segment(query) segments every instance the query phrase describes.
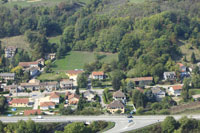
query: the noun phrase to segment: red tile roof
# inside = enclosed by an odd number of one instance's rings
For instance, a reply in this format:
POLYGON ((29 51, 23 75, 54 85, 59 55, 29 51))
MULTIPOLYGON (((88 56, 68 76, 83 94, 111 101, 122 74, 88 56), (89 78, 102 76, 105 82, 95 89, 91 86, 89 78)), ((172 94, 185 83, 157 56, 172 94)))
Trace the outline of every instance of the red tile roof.
POLYGON ((185 66, 181 63, 177 63, 180 67, 185 66))
POLYGON ((52 92, 50 96, 50 98, 59 98, 60 96, 58 93, 54 92, 52 92))
POLYGON ((37 65, 39 63, 37 62, 19 62, 19 66, 24 67, 29 67, 31 65, 37 65))
POLYGON ((55 106, 55 103, 53 102, 41 102, 40 105, 40 107, 44 107, 55 106))
POLYGON ((73 75, 77 75, 83 73, 85 71, 81 70, 68 70, 66 73, 73 75))
POLYGON ((175 90, 181 90, 182 88, 182 86, 180 85, 175 85, 177 86, 172 86, 172 89, 175 90))
POLYGON ((98 75, 102 75, 103 77, 104 73, 103 71, 96 71, 92 72, 92 74, 93 76, 98 75))
POLYGON ((76 98, 79 99, 81 98, 79 96, 75 94, 72 94, 68 96, 68 99, 76 98))
POLYGON ((153 77, 139 77, 137 78, 133 78, 130 80, 135 81, 152 81, 153 79, 153 77))
POLYGON ((29 99, 27 98, 15 98, 17 99, 13 99, 11 102, 12 105, 14 103, 19 104, 28 104, 29 103, 29 99))
POLYGON ((72 94, 70 91, 66 91, 65 96, 68 96, 72 94))
POLYGON ((25 116, 38 114, 39 115, 42 113, 41 110, 25 110, 24 113, 25 116))
POLYGON ((138 87, 136 87, 137 90, 143 93, 144 91, 142 88, 138 87))

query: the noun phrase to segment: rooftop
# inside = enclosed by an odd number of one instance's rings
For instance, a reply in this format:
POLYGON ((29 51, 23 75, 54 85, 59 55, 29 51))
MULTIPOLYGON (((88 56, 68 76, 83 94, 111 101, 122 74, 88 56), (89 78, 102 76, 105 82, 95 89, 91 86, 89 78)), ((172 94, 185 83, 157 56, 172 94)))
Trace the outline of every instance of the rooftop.
POLYGON ((69 70, 65 73, 73 75, 77 75, 83 73, 85 71, 81 70, 69 70))
POLYGON ((120 90, 117 91, 113 93, 113 97, 118 97, 119 99, 119 97, 123 98, 126 97, 124 93, 120 90))
POLYGON ((182 88, 182 86, 180 85, 179 85, 172 86, 172 89, 175 90, 181 90, 182 88))
POLYGON ((25 110, 24 113, 25 116, 39 114, 41 114, 41 110, 37 109, 39 110, 25 110))
POLYGON ((12 100, 11 103, 22 104, 28 104, 29 103, 29 99, 27 98, 16 98, 12 100))
POLYGON ((56 92, 52 92, 50 96, 50 98, 59 98, 61 96, 56 92))
POLYGON ((93 76, 98 75, 102 75, 103 77, 104 73, 103 71, 96 71, 92 72, 92 74, 93 76))
POLYGON ((124 105, 122 104, 123 103, 118 100, 116 100, 114 101, 107 106, 109 108, 124 108, 124 105))
POLYGON ((15 75, 15 73, 0 73, 0 76, 3 77, 14 77, 15 75))
POLYGON ((135 78, 129 79, 132 81, 152 81, 153 79, 153 77, 137 77, 139 78, 135 78))
POLYGON ((38 64, 37 60, 36 62, 19 62, 19 66, 25 67, 29 67, 31 65, 38 65, 38 64))
POLYGON ((40 105, 40 107, 46 107, 51 106, 55 106, 55 103, 53 102, 41 102, 40 105))

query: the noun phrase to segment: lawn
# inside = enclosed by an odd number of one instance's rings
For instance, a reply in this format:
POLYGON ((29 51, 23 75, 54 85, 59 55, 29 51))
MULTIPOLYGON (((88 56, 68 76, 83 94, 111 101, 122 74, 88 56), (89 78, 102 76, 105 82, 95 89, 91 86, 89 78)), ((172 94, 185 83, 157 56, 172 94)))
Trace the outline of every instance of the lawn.
POLYGON ((52 81, 60 79, 68 78, 66 74, 64 73, 66 72, 57 72, 59 73, 53 72, 55 73, 43 73, 38 77, 36 78, 43 81, 52 81))
POLYGON ((191 89, 190 91, 193 95, 200 94, 200 89, 191 89))
POLYGON ((31 107, 9 107, 7 113, 5 114, 11 114, 16 115, 16 114, 21 112, 25 110, 31 110, 33 108, 31 107), (18 110, 14 111, 10 110, 13 108, 16 108, 18 110))
MULTIPOLYGON (((95 61, 95 57, 96 53, 92 52, 84 52, 76 51, 73 51, 69 52, 67 56, 66 56, 62 59, 56 60, 54 64, 53 71, 57 71, 55 72, 62 71, 78 69, 83 69, 84 64, 93 62, 95 61)), ((117 60, 117 54, 105 53, 100 53, 98 54, 102 56, 102 59, 100 61, 107 63, 111 62, 113 60, 117 60)))
POLYGON ((147 1, 145 0, 129 0, 130 2, 135 3, 141 3, 147 1))
POLYGON ((108 126, 104 129, 101 131, 99 132, 101 133, 109 130, 115 126, 115 123, 113 122, 108 122, 108 126))

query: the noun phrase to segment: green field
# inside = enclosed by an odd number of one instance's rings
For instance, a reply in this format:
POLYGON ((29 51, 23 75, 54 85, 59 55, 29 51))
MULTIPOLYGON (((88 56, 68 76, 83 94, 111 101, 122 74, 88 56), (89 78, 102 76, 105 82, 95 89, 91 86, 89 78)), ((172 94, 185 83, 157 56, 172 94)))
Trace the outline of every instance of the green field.
POLYGON ((38 77, 37 78, 37 79, 45 81, 48 80, 46 81, 51 81, 55 80, 68 78, 66 74, 64 73, 66 72, 61 72, 57 73, 56 72, 52 73, 43 73, 38 77))
POLYGON ((145 2, 147 0, 128 0, 133 3, 138 3, 145 2))
POLYGON ((190 89, 190 91, 193 95, 200 94, 200 89, 190 89))
MULTIPOLYGON (((69 52, 67 56, 66 56, 62 59, 56 60, 54 64, 53 71, 62 71, 78 69, 83 69, 84 64, 94 62, 95 60, 95 53, 93 52, 85 52, 75 51, 71 51, 73 52, 69 52)), ((105 53, 99 53, 99 55, 102 55, 102 59, 100 61, 107 63, 111 62, 113 60, 117 60, 117 54, 105 53)))
MULTIPOLYGON (((21 6, 21 7, 36 6, 53 6, 58 4, 62 2, 70 2, 70 0, 28 0, 22 1, 18 0, 20 1, 14 1, 3 4, 7 7, 13 7, 15 5, 21 6)), ((76 0, 81 2, 83 3, 87 3, 91 0, 76 0)))

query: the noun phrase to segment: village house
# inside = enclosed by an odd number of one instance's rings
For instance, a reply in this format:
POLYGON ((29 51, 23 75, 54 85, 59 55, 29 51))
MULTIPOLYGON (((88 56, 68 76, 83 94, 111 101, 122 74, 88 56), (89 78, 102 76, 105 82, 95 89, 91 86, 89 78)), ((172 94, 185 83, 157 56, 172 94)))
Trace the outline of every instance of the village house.
POLYGON ((46 54, 45 55, 45 59, 48 60, 54 60, 56 57, 56 53, 48 53, 46 54))
POLYGON ((41 115, 42 114, 41 110, 37 109, 38 110, 25 110, 24 113, 25 116, 34 115, 41 115))
POLYGON ((162 99, 163 98, 164 98, 166 94, 165 91, 162 90, 158 87, 154 87, 150 89, 152 90, 152 92, 156 98, 157 101, 161 101, 162 99))
POLYGON ((52 92, 50 95, 50 101, 56 103, 57 105, 60 101, 60 95, 56 92, 52 92))
POLYGON ((9 85, 4 87, 4 92, 9 91, 9 93, 12 93, 10 94, 18 92, 18 85, 12 84, 14 85, 9 85))
POLYGON ((11 106, 14 107, 28 107, 29 105, 29 99, 27 98, 16 98, 12 99, 12 101, 10 103, 11 106))
POLYGON ((113 99, 115 100, 119 100, 123 102, 124 104, 126 101, 126 97, 124 93, 120 90, 119 90, 113 93, 113 99))
POLYGON ((68 104, 70 105, 74 105, 78 104, 80 97, 79 96, 75 94, 72 94, 68 96, 68 104))
POLYGON ((167 80, 172 81, 176 79, 176 73, 174 72, 164 72, 163 77, 164 75, 164 80, 167 80))
MULTIPOLYGON (((39 59, 35 62, 39 62, 37 63, 43 66, 45 65, 45 60, 42 58, 39 59)), ((39 67, 40 67, 40 66, 39 65, 39 67)))
POLYGON ((14 57, 14 56, 16 52, 16 50, 17 48, 13 46, 9 46, 4 49, 5 53, 5 58, 10 58, 14 57))
POLYGON ((53 102, 41 102, 40 105, 40 109, 42 110, 55 109, 55 103, 53 102))
POLYGON ((33 67, 37 67, 35 68, 39 67, 39 63, 37 62, 19 62, 18 66, 20 66, 24 69, 25 69, 33 67))
POLYGON ((91 77, 92 75, 92 79, 99 80, 103 80, 105 77, 105 75, 103 71, 94 71, 96 72, 92 72, 91 77))
POLYGON ((64 79, 60 81, 60 88, 63 89, 73 89, 73 81, 68 79, 64 79))
POLYGON ((125 111, 125 107, 122 102, 118 100, 115 100, 107 106, 107 110, 113 114, 114 113, 118 111, 120 111, 122 113, 126 112, 125 111))
POLYGON ((88 101, 93 101, 95 97, 95 93, 92 91, 88 90, 84 92, 83 95, 88 101))
POLYGON ((40 89, 46 90, 49 91, 57 90, 59 87, 59 85, 57 81, 54 81, 50 82, 41 82, 40 85, 40 89))
POLYGON ((136 86, 140 86, 151 85, 153 81, 153 77, 139 77, 137 78, 131 78, 130 81, 134 82, 136 86))
POLYGON ((69 79, 73 81, 73 85, 76 86, 77 86, 77 79, 78 75, 84 72, 83 70, 79 70, 75 69, 76 70, 70 70, 66 72, 66 74, 69 78, 69 79))
POLYGON ((27 90, 36 91, 40 90, 40 83, 20 83, 20 89, 23 90, 27 90))
POLYGON ((32 77, 36 76, 39 72, 38 68, 39 69, 40 68, 32 67, 29 69, 30 76, 32 77))
POLYGON ((171 86, 169 89, 170 94, 176 96, 180 96, 181 94, 182 89, 182 85, 174 85, 176 86, 171 86))
POLYGON ((1 78, 6 81, 10 80, 14 80, 15 78, 15 73, 0 73, 0 78, 1 78))

